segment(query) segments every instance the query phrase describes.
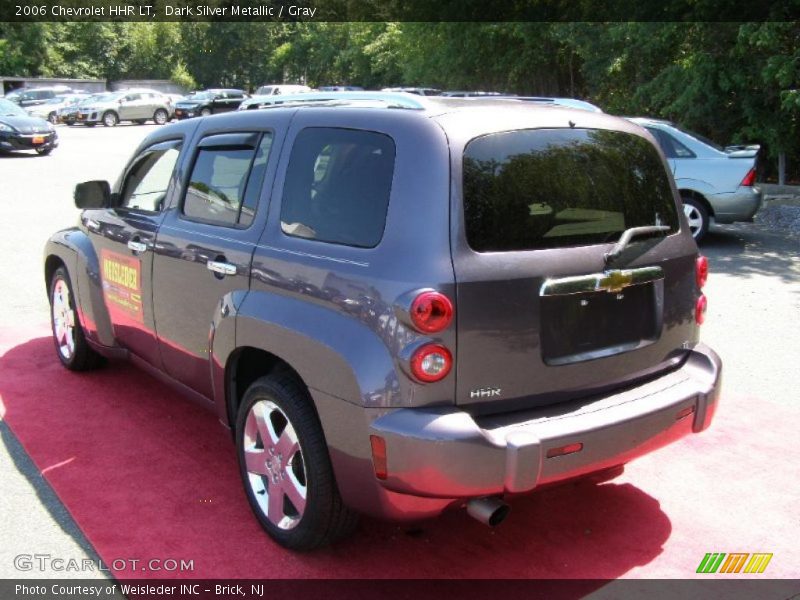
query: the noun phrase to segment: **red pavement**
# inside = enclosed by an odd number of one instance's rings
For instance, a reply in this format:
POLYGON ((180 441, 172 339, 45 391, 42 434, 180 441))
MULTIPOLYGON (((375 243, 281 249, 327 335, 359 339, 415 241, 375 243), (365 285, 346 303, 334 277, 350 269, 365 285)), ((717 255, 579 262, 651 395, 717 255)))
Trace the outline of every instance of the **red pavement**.
MULTIPOLYGON (((603 485, 573 484, 512 500, 512 516, 496 530, 486 528, 458 510, 412 527, 364 519, 354 536, 334 547, 307 554, 293 554, 274 544, 258 526, 249 509, 240 484, 230 437, 214 416, 128 364, 118 362, 90 374, 73 374, 59 366, 46 328, 0 330, 0 413, 105 562, 118 558, 194 560, 194 571, 182 573, 149 573, 145 576, 209 578, 680 578, 703 577, 694 572, 706 552, 772 552, 774 556, 763 578, 797 578, 800 571, 800 478, 799 411, 761 399, 738 397, 735 390, 725 390, 714 424, 706 433, 691 437, 629 465, 624 476, 603 485)), ((121 578, 146 575, 130 570, 115 574, 121 578)))

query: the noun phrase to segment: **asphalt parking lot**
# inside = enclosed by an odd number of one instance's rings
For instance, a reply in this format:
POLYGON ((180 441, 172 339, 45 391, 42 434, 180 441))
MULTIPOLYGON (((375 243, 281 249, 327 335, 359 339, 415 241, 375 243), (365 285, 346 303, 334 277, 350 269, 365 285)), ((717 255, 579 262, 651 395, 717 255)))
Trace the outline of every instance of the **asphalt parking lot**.
MULTIPOLYGON (((800 238, 751 224, 713 227, 701 249, 709 257, 711 272, 706 292, 710 304, 701 337, 721 355, 725 364, 724 393, 752 401, 755 410, 761 410, 760 401, 800 409, 797 372, 800 354, 800 238)), ((141 139, 158 125, 121 125, 114 128, 58 127, 61 145, 48 157, 20 153, 0 156, 0 248, 5 259, 0 274, 0 299, 5 309, 0 317, 0 330, 40 327, 48 323, 48 307, 41 267, 43 243, 52 232, 75 223, 79 215, 72 202, 72 190, 77 182, 94 179, 114 180, 141 139)), ((0 479, 3 489, 0 501, 0 578, 21 576, 12 563, 18 553, 45 552, 75 557, 92 556, 93 550, 5 424, 0 421, 0 479)))

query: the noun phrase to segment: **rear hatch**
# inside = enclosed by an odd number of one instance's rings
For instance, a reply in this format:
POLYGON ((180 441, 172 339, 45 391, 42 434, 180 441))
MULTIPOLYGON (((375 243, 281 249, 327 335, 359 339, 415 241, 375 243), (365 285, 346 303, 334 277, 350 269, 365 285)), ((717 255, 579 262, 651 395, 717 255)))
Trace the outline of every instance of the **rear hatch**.
POLYGON ((694 268, 697 249, 686 235, 677 235, 680 225, 675 196, 663 160, 649 141, 631 132, 574 128, 526 129, 486 134, 473 139, 464 146, 460 225, 453 229, 453 259, 457 283, 457 404, 468 405, 477 412, 526 408, 595 395, 639 381, 678 364, 698 335, 693 315, 696 294, 694 268), (659 225, 664 231, 635 235, 616 260, 605 258, 627 229, 659 225))

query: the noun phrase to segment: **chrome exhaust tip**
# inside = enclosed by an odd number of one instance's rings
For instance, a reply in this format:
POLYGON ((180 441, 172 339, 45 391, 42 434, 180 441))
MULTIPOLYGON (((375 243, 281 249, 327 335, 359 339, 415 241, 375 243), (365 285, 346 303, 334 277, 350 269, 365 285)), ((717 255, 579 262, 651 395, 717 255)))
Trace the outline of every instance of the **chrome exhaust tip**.
POLYGON ((469 500, 466 506, 468 514, 482 523, 491 527, 495 527, 504 521, 510 512, 510 506, 501 500, 495 497, 483 497, 469 500))

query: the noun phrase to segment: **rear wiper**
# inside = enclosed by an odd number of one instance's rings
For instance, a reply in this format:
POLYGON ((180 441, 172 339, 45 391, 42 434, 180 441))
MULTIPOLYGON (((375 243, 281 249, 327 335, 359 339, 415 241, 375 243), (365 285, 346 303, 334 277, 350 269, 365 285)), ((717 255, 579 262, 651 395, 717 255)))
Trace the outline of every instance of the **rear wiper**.
POLYGON ((619 240, 609 253, 608 251, 604 256, 605 262, 607 265, 620 256, 624 250, 629 244, 633 238, 640 236, 649 234, 669 231, 671 228, 665 225, 656 225, 650 226, 635 227, 625 230, 619 240))

